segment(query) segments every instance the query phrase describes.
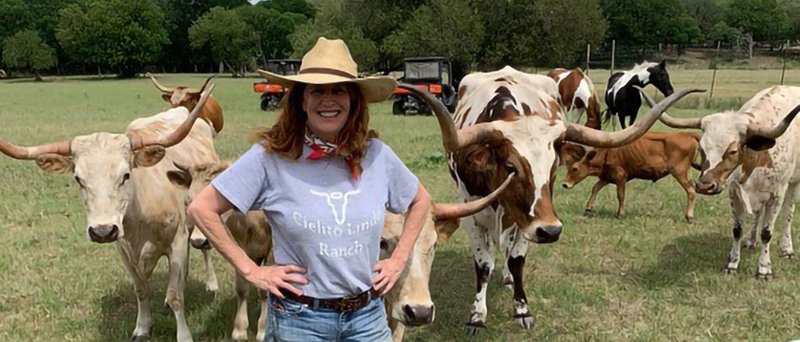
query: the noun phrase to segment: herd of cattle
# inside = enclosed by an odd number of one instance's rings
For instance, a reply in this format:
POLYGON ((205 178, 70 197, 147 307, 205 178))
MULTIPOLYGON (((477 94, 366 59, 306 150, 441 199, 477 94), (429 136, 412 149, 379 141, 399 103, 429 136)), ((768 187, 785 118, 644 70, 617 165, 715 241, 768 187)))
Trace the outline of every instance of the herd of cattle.
MULTIPOLYGON (((495 266, 494 249, 498 245, 505 254, 503 284, 513 289, 513 318, 526 330, 534 323, 523 284, 525 258, 529 243, 552 243, 558 241, 563 228, 552 199, 557 168, 564 165, 568 170, 561 186, 568 189, 590 175, 598 178, 585 209, 590 214, 597 192, 609 183, 616 184, 620 218, 624 213, 625 183, 632 179, 656 180, 672 174, 687 194, 686 220, 692 220, 695 192, 713 196, 728 188, 733 212, 733 243, 725 271, 734 273, 738 268, 741 244, 753 248, 757 234, 762 242, 756 277, 771 279, 769 246, 779 209, 785 225, 779 256, 792 257, 791 222, 800 181, 800 129, 791 123, 800 110, 800 87, 775 86, 761 91, 739 109, 691 119, 673 118, 664 112, 687 94, 703 91, 695 89, 674 91, 663 63, 642 63, 630 71, 612 75, 606 92, 607 114, 620 116, 621 131, 601 131, 601 114, 592 83, 581 70, 556 69, 546 76, 524 73, 508 67, 492 72, 477 72, 464 77, 459 87, 459 101, 454 114, 428 93, 406 85, 399 85, 426 101, 436 114, 451 175, 463 196, 463 204, 434 204, 402 277, 384 300, 395 342, 402 340, 405 327, 433 323, 436 311, 428 287, 436 242, 445 240, 463 224, 471 241, 476 275, 476 291, 467 326, 472 335, 485 327, 487 286, 495 266), (636 121, 641 102, 640 88, 652 83, 667 97, 658 104, 641 91, 650 109, 636 121), (648 133, 649 128, 658 120, 675 129, 700 129, 702 133, 648 133), (573 109, 583 109, 588 117, 585 126, 567 121, 564 114, 573 109), (741 242, 744 215, 757 214, 748 240, 741 242), (691 180, 691 167, 701 171, 696 184, 691 180)), ((99 132, 39 146, 21 147, 0 139, 0 152, 15 159, 35 160, 37 166, 50 173, 74 175, 87 216, 86 234, 90 241, 100 243, 114 242, 133 281, 138 305, 133 341, 146 339, 153 325, 149 299, 149 279, 161 255, 169 257, 169 281, 164 304, 173 311, 177 325, 177 341, 192 341, 184 310, 184 287, 190 246, 204 251, 206 289, 214 293, 219 288, 209 256, 211 246, 186 218, 185 207, 196 193, 229 165, 220 161, 214 147, 214 137, 224 128, 221 106, 211 94, 214 87, 210 77, 199 90, 184 87, 168 88, 149 76, 171 108, 154 116, 133 120, 123 134, 99 132)), ((269 263, 272 245, 270 226, 263 212, 238 213, 232 210, 222 216, 233 237, 256 263, 269 263)), ((246 300, 250 285, 239 276, 235 281, 238 300, 231 337, 236 340, 247 339, 249 328, 246 300)), ((401 234, 403 217, 387 214, 381 244, 382 257, 390 254, 401 234)), ((256 338, 263 341, 266 313, 263 291, 256 338)))

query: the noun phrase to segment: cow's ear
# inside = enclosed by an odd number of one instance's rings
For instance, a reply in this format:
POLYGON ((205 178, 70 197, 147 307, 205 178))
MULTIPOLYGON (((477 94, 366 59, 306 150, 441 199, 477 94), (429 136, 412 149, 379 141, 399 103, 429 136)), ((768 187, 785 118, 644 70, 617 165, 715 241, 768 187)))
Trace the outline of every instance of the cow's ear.
POLYGON ((192 181, 192 177, 190 173, 182 170, 171 170, 167 172, 167 176, 171 183, 177 186, 182 188, 187 189, 191 186, 192 181))
POLYGON ((455 219, 439 220, 435 221, 435 229, 437 233, 437 242, 445 242, 457 231, 460 226, 460 219, 454 218, 455 219))
POLYGON ((775 139, 770 138, 760 135, 754 135, 747 137, 745 143, 746 147, 753 150, 758 151, 766 150, 772 148, 776 143, 775 139))
POLYGON ((663 69, 666 68, 666 60, 662 60, 659 64, 659 67, 663 69))
POLYGON ((74 164, 72 158, 68 156, 61 155, 61 154, 48 153, 38 156, 36 159, 36 163, 38 167, 47 172, 55 174, 60 174, 69 173, 73 172, 74 168, 74 164))
POLYGON ((171 103, 171 99, 172 95, 170 94, 162 94, 162 99, 167 102, 171 103))
POLYGON ((571 143, 564 143, 557 147, 560 161, 560 165, 565 165, 569 166, 578 161, 582 159, 586 152, 584 147, 580 145, 571 143))
POLYGON ((147 146, 138 150, 134 151, 133 167, 147 167, 152 166, 158 163, 164 157, 165 153, 165 147, 158 145, 150 145, 152 146, 147 146))

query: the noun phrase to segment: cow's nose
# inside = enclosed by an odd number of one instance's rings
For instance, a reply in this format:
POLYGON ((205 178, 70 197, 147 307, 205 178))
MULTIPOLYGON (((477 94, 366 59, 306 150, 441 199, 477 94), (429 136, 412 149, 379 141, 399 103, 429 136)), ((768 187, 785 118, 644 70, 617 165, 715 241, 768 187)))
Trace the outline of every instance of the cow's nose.
POLYGON ((201 250, 207 250, 211 248, 209 241, 205 238, 201 239, 190 239, 190 244, 191 244, 193 248, 201 250))
POLYGON ((695 184, 695 189, 698 193, 708 195, 719 193, 721 189, 717 186, 716 182, 699 182, 695 184))
POLYGON ((562 225, 554 225, 541 227, 536 228, 535 233, 535 238, 534 242, 542 244, 547 243, 552 243, 558 241, 562 230, 562 225))
POLYGON ((418 326, 432 323, 434 318, 435 309, 433 305, 428 306, 424 305, 403 305, 403 311, 408 319, 404 323, 404 325, 409 326, 418 326))
POLYGON ((100 225, 92 227, 89 227, 89 234, 91 241, 99 243, 106 243, 115 241, 118 237, 119 233, 119 227, 115 224, 110 225, 100 225))

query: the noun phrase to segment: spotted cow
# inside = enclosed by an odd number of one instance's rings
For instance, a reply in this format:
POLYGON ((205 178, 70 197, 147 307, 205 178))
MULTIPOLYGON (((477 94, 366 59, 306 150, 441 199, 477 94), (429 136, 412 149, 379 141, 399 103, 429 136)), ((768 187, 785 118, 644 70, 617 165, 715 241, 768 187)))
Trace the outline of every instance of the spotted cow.
POLYGON ((587 117, 585 126, 597 129, 601 129, 600 108, 597 99, 597 95, 591 79, 579 68, 569 70, 561 68, 557 68, 549 72, 547 76, 555 80, 558 88, 558 98, 559 102, 564 108, 568 112, 575 110, 585 111, 587 117))
MULTIPOLYGON (((800 87, 784 86, 773 86, 759 92, 738 110, 707 115, 701 118, 673 118, 665 114, 662 120, 669 127, 701 129, 703 133, 700 142, 702 170, 696 185, 697 193, 716 196, 727 187, 733 213, 733 243, 724 271, 730 274, 738 270, 740 259, 742 228, 746 213, 755 213, 756 219, 748 241, 744 242, 747 248, 754 248, 756 235, 760 228, 761 248, 756 275, 760 279, 771 279, 773 275, 769 250, 773 230, 780 211, 784 226, 784 233, 781 239, 779 255, 785 257, 794 257, 791 233, 791 226, 795 204, 800 187, 800 124, 793 120, 800 110, 800 87)), ((646 100, 652 104, 652 100, 645 94, 646 100)))
POLYGON ((501 245, 501 235, 505 231, 509 241, 506 262, 513 284, 514 295, 513 316, 523 328, 529 329, 533 322, 523 284, 523 271, 528 243, 551 243, 559 240, 563 225, 556 215, 552 200, 552 189, 558 161, 558 150, 567 141, 598 147, 614 147, 628 143, 644 134, 664 110, 680 98, 696 90, 685 90, 668 97, 630 128, 616 132, 606 132, 563 121, 557 100, 558 92, 555 81, 545 76, 524 73, 507 66, 499 71, 474 73, 466 76, 460 84, 458 104, 454 116, 430 94, 408 85, 400 85, 426 101, 434 111, 439 124, 451 174, 466 199, 487 195, 511 173, 517 174, 507 190, 498 197, 498 205, 489 207, 471 217, 464 220, 472 245, 477 282, 475 298, 468 322, 468 330, 472 335, 485 327, 487 313, 486 302, 487 286, 494 267, 493 246, 501 245))

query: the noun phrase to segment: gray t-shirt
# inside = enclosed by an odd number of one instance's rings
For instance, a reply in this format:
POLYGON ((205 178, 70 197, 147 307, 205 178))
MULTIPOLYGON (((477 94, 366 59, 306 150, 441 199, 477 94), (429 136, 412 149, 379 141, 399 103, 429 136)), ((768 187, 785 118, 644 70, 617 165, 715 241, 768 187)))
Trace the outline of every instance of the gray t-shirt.
POLYGON ((307 286, 295 285, 303 290, 304 295, 319 298, 335 298, 348 296, 364 292, 372 286, 373 268, 378 259, 385 210, 395 213, 404 213, 417 193, 419 184, 418 180, 387 145, 376 139, 371 139, 362 165, 363 171, 358 181, 353 180, 348 167, 341 156, 314 160, 306 159, 312 150, 306 145, 299 160, 288 160, 276 154, 266 153, 261 145, 254 145, 225 171, 212 181, 212 185, 239 211, 263 210, 272 226, 274 257, 276 264, 296 264, 306 267, 307 286))

